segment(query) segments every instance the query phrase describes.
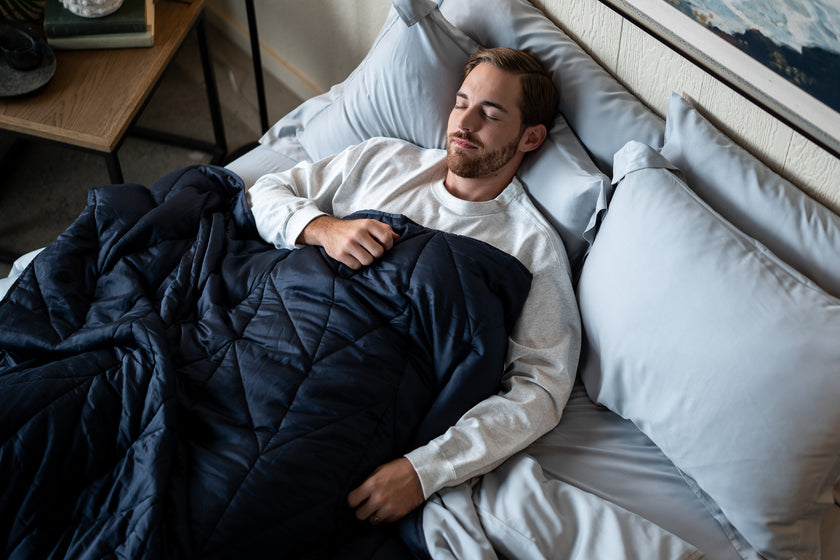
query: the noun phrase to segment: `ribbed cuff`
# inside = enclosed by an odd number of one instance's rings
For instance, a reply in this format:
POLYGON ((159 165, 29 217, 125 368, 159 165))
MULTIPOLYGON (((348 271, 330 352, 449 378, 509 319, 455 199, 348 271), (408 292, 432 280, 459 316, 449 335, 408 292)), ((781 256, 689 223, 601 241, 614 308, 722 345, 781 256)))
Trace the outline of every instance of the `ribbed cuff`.
POLYGON ((455 472, 451 464, 434 440, 428 444, 416 449, 405 455, 414 468, 420 480, 425 500, 433 494, 450 484, 455 478, 455 472))
POLYGON ((284 229, 284 237, 287 247, 291 248, 300 246, 297 241, 304 229, 310 222, 316 218, 327 214, 319 209, 314 205, 308 205, 299 209, 289 218, 284 229))

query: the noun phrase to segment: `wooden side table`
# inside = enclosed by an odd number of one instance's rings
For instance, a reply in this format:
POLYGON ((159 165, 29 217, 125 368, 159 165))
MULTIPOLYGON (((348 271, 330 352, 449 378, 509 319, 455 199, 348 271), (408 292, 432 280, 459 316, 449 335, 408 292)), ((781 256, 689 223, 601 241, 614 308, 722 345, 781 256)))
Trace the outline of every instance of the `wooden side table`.
POLYGON ((0 128, 24 137, 55 142, 80 149, 102 154, 107 162, 110 178, 113 183, 123 183, 123 176, 117 153, 129 129, 135 134, 160 141, 174 143, 211 153, 216 164, 222 160, 227 151, 218 93, 207 41, 203 15, 206 0, 157 0, 155 7, 155 40, 154 47, 105 50, 56 51, 57 64, 55 75, 43 89, 35 94, 18 98, 0 99, 0 128), (192 27, 196 28, 215 139, 214 144, 171 134, 131 127, 192 27))

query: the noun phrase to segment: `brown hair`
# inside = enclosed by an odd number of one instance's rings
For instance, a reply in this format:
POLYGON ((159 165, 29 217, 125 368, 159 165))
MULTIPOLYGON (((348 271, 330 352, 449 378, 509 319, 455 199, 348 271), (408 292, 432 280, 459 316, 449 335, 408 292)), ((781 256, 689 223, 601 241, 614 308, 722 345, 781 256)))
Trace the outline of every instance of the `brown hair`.
POLYGON ((523 123, 523 128, 543 123, 549 130, 557 112, 558 98, 557 90, 551 77, 537 58, 531 52, 504 47, 499 47, 479 50, 472 55, 464 66, 462 77, 464 79, 478 65, 482 63, 488 63, 503 71, 520 76, 522 88, 522 95, 520 99, 520 107, 523 123))

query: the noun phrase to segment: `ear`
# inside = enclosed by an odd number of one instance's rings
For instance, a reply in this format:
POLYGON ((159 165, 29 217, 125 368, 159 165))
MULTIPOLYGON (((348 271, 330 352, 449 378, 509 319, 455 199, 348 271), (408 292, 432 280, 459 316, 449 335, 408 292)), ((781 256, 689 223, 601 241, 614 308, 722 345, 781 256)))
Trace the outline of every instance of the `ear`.
POLYGON ((543 123, 526 128, 520 140, 519 147, 520 151, 525 152, 529 152, 535 150, 541 146, 547 136, 547 129, 543 123))

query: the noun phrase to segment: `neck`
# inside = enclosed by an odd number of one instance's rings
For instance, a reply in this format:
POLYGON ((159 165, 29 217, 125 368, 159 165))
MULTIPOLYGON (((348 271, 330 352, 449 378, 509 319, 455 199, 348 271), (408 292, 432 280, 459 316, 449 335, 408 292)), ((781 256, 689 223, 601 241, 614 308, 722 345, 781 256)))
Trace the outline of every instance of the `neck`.
POLYGON ((473 202, 479 202, 493 200, 509 185, 513 178, 513 174, 497 175, 487 177, 473 178, 466 178, 456 175, 449 169, 444 181, 444 185, 449 193, 460 199, 473 202))

